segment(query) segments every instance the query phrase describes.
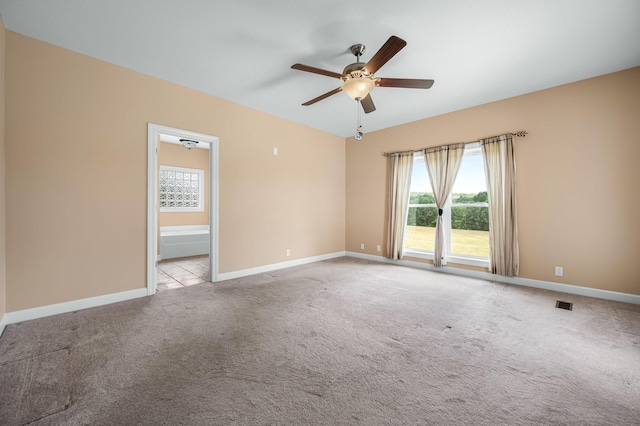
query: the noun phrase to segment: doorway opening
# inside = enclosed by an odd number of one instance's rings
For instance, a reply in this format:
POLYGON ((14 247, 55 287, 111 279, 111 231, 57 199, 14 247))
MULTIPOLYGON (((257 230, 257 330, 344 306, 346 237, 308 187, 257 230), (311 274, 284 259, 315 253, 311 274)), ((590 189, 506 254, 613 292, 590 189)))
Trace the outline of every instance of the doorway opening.
POLYGON ((218 280, 218 137, 148 123, 148 194, 147 259, 147 291, 150 296, 157 291, 218 280))

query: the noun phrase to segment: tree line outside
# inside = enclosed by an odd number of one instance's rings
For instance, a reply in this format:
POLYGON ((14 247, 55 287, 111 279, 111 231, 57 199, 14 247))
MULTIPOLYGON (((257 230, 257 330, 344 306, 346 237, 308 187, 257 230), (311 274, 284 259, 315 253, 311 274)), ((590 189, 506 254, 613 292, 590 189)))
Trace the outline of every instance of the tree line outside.
MULTIPOLYGON (((487 191, 483 191, 476 194, 452 194, 451 221, 451 228, 455 229, 485 231, 489 231, 489 227, 488 206, 480 207, 476 207, 454 206, 459 204, 488 203, 487 191)), ((438 209, 435 207, 409 207, 407 226, 414 226, 435 227, 438 214, 438 209)), ((412 192, 410 195, 410 204, 435 204, 435 200, 432 193, 422 192, 412 192)))

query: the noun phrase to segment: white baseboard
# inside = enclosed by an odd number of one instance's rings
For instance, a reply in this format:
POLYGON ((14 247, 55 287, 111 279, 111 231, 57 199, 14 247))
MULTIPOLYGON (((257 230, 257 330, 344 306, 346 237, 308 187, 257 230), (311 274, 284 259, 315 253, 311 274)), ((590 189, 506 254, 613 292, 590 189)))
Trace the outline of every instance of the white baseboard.
MULTIPOLYGON (((0 335, 6 325, 20 322, 79 310, 128 300, 148 296, 147 287, 138 289, 117 293, 66 302, 34 308, 11 312, 5 314, 0 322, 0 335)), ((345 256, 345 252, 337 252, 328 254, 268 265, 220 274, 218 274, 218 281, 221 281, 291 267, 345 256)))
POLYGON ((273 264, 224 273, 219 273, 217 281, 221 281, 253 275, 266 272, 312 263, 316 262, 346 256, 346 251, 332 253, 299 259, 273 264))
MULTIPOLYGON (((343 251, 267 265, 225 273, 218 274, 218 281, 222 281, 316 262, 346 256, 380 262, 451 274, 536 288, 633 304, 640 304, 640 295, 630 294, 539 280, 516 277, 508 277, 482 272, 450 267, 435 268, 432 264, 402 260, 393 260, 379 256, 347 251, 343 251)), ((0 320, 0 336, 7 325, 15 323, 109 304, 147 296, 147 287, 123 292, 94 297, 6 313, 0 320)))
POLYGON ((523 286, 543 289, 589 297, 634 304, 640 304, 640 295, 631 294, 579 286, 546 281, 517 277, 509 277, 483 272, 445 266, 438 269, 431 264, 412 261, 400 260, 394 260, 379 256, 347 251, 346 256, 381 262, 394 264, 428 270, 432 271, 481 279, 489 281, 494 281, 523 286))
POLYGON ((0 320, 0 337, 1 337, 7 324, 7 316, 5 313, 0 320))
POLYGON ((80 310, 128 300, 147 296, 147 288, 141 288, 133 290, 77 300, 23 310, 6 313, 3 319, 7 324, 11 324, 24 321, 80 310))

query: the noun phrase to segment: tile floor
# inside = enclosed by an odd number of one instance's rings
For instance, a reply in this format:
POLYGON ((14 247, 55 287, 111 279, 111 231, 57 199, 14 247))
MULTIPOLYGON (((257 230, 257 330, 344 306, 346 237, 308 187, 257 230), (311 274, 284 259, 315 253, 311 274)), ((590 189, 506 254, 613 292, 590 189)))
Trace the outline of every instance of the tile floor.
POLYGON ((160 261, 158 264, 157 279, 157 291, 163 291, 208 282, 208 271, 209 255, 172 259, 160 261))

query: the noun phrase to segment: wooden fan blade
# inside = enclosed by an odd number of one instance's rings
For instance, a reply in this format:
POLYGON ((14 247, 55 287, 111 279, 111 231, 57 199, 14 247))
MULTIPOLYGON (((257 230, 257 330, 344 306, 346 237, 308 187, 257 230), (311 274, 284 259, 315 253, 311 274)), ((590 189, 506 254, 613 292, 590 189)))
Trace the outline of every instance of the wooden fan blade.
POLYGON ((326 98, 342 91, 342 87, 338 87, 338 88, 319 96, 313 99, 302 104, 304 106, 308 106, 313 104, 326 98))
POLYGON ((426 79, 407 79, 385 78, 380 78, 378 82, 377 81, 377 86, 384 87, 409 88, 427 89, 431 88, 434 83, 434 80, 426 79))
POLYGON ((336 78, 342 78, 341 74, 330 71, 325 70, 297 63, 293 65, 292 64, 291 68, 294 69, 307 72, 323 75, 336 78))
POLYGON ((391 36, 367 63, 364 67, 367 73, 372 74, 376 72, 403 48, 407 45, 406 41, 396 36, 391 36))
POLYGON ((368 94, 365 98, 361 99, 360 102, 365 113, 369 113, 375 111, 376 109, 370 94, 368 94))

